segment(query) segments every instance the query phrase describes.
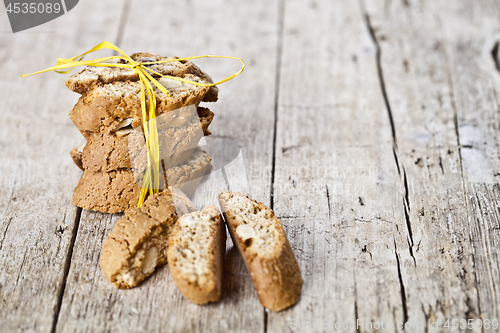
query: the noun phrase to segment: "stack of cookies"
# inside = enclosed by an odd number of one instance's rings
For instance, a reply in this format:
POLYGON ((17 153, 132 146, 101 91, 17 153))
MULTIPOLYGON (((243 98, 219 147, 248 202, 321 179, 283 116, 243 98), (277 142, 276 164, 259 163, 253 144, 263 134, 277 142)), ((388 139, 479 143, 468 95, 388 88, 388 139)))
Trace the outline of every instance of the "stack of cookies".
MULTIPOLYGON (((147 166, 147 150, 142 129, 143 121, 140 96, 141 88, 139 77, 132 69, 115 67, 89 67, 67 79, 66 85, 69 89, 82 95, 69 116, 85 138, 86 143, 72 150, 71 155, 76 165, 83 170, 83 175, 74 192, 73 199, 74 204, 85 209, 111 213, 122 212, 138 205, 143 176, 147 166)), ((176 187, 182 190, 187 196, 191 196, 203 174, 211 168, 211 156, 197 145, 202 136, 210 134, 208 127, 215 116, 210 110, 199 106, 200 102, 215 102, 218 97, 218 88, 195 85, 163 77, 156 76, 157 80, 169 93, 169 97, 154 86, 156 105, 156 117, 161 164, 160 169, 161 173, 160 188, 176 187)), ((162 75, 173 76, 200 83, 209 84, 213 82, 211 78, 191 62, 172 58, 157 56, 146 53, 137 53, 130 56, 136 62, 152 62, 164 60, 175 60, 170 62, 144 65, 162 75)), ((147 108, 150 100, 146 100, 147 108)))
MULTIPOLYGON (((118 288, 132 288, 152 274, 156 268, 168 263, 173 280, 184 297, 193 303, 200 304, 217 301, 221 298, 226 244, 226 226, 249 271, 262 305, 274 311, 280 311, 298 302, 303 283, 298 263, 280 221, 271 209, 241 193, 221 192, 218 199, 222 214, 216 206, 209 206, 199 212, 189 200, 202 177, 211 167, 211 156, 197 145, 201 138, 210 134, 208 128, 214 116, 210 109, 198 106, 202 102, 216 102, 219 88, 187 83, 159 75, 181 78, 203 84, 212 84, 211 78, 191 62, 136 52, 131 57, 134 61, 146 63, 168 60, 172 61, 159 64, 143 64, 158 74, 156 79, 168 92, 168 96, 157 88, 153 87, 156 100, 156 123, 160 164, 159 192, 148 196, 142 205, 138 207, 142 184, 148 165, 148 155, 143 128, 151 128, 144 123, 141 102, 141 83, 138 76, 132 69, 117 67, 90 67, 69 78, 66 83, 71 90, 82 95, 69 116, 87 141, 70 152, 75 164, 83 170, 83 175, 74 191, 73 203, 82 208, 109 213, 125 212, 124 216, 116 223, 104 242, 100 260, 100 266, 106 278, 118 288)), ((146 109, 151 102, 146 97, 146 109)))

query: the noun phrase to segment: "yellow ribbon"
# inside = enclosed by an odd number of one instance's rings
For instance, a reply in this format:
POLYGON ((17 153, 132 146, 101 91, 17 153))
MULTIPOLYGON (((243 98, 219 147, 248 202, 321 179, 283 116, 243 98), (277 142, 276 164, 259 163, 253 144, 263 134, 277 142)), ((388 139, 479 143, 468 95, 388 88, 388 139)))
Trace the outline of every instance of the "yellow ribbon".
POLYGON ((142 186, 138 207, 140 207, 144 201, 148 192, 149 194, 158 193, 159 185, 159 152, 158 135, 156 123, 156 99, 152 83, 167 96, 169 96, 168 92, 150 73, 163 77, 195 85, 209 87, 214 86, 229 81, 241 73, 244 69, 245 65, 242 59, 237 57, 207 55, 165 60, 150 62, 139 62, 135 61, 115 45, 105 41, 88 51, 70 59, 58 58, 57 65, 47 69, 33 73, 20 76, 25 77, 50 71, 54 71, 62 74, 66 74, 72 71, 74 67, 85 65, 85 66, 130 68, 139 76, 141 91, 140 96, 145 138, 147 149, 148 165, 142 186), (242 66, 239 71, 224 79, 215 83, 208 84, 200 83, 173 76, 163 75, 152 70, 145 66, 147 65, 186 60, 199 59, 201 58, 219 58, 240 60, 242 66), (121 56, 113 56, 83 61, 82 59, 88 54, 102 49, 110 49, 118 52, 121 56), (124 64, 120 63, 108 63, 104 62, 115 59, 122 59, 128 62, 124 64), (150 102, 148 114, 146 103, 146 92, 150 102))

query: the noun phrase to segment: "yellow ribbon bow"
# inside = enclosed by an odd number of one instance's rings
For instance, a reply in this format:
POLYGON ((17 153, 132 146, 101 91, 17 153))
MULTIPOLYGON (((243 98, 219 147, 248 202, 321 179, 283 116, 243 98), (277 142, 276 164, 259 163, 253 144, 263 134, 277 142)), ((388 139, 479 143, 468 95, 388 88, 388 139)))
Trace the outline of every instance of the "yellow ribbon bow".
POLYGON ((149 73, 159 76, 195 85, 209 87, 223 83, 232 79, 241 73, 244 69, 245 65, 242 59, 237 57, 207 55, 149 62, 139 62, 135 61, 115 45, 106 41, 101 43, 85 53, 69 59, 59 58, 56 65, 47 69, 33 73, 20 76, 24 77, 51 71, 63 74, 71 72, 74 67, 85 65, 85 66, 106 67, 118 67, 131 69, 138 75, 140 80, 141 92, 140 96, 145 138, 147 149, 148 165, 142 186, 138 207, 140 207, 144 201, 148 192, 151 194, 158 193, 160 176, 159 175, 159 149, 157 128, 155 119, 156 101, 153 84, 168 97, 169 95, 168 91, 149 73), (187 60, 198 59, 200 58, 219 58, 239 60, 242 65, 241 69, 237 72, 226 78, 216 83, 206 84, 196 82, 177 77, 167 75, 163 75, 152 70, 145 65, 187 60), (84 61, 83 58, 88 54, 102 49, 110 49, 118 52, 121 56, 113 56, 84 61), (122 59, 128 63, 109 63, 105 62, 114 59, 122 59), (148 115, 146 104, 146 92, 150 102, 149 113, 148 115))

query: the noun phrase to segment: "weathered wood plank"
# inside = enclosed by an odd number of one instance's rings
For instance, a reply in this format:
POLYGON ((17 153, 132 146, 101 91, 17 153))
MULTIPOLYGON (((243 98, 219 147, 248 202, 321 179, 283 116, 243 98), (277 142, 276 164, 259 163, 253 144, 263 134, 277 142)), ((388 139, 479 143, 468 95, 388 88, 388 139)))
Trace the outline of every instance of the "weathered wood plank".
POLYGON ((75 56, 81 49, 81 45, 93 46, 95 34, 112 39, 116 37, 118 26, 113 19, 117 12, 116 7, 121 8, 120 1, 110 1, 105 4, 82 2, 72 13, 24 33, 12 34, 5 16, 0 23, 1 62, 0 99, 3 129, 0 133, 0 260, 0 325, 2 331, 50 332, 59 309, 60 298, 69 261, 68 255, 71 250, 78 210, 71 203, 72 192, 80 174, 69 156, 69 151, 83 140, 67 115, 77 97, 64 87, 64 77, 51 73, 23 79, 18 75, 52 66, 58 57, 75 56), (81 15, 81 21, 75 22, 76 11, 94 13, 90 16, 81 15))
MULTIPOLYGON (((498 319, 497 294, 490 294, 498 285, 498 274, 490 273, 498 270, 495 232, 491 225, 498 225, 498 218, 473 207, 481 187, 473 187, 470 183, 495 183, 493 178, 497 163, 498 147, 497 133, 490 130, 475 152, 469 154, 472 144, 465 144, 474 127, 485 129, 498 127, 493 119, 497 118, 498 109, 492 84, 497 79, 491 75, 495 66, 490 55, 498 25, 498 11, 493 4, 483 3, 484 7, 455 2, 453 6, 445 6, 445 2, 391 2, 389 6, 384 3, 367 2, 370 26, 382 51, 380 65, 396 134, 398 164, 401 171, 401 181, 404 186, 404 202, 407 221, 412 230, 407 243, 402 249, 407 260, 402 269, 409 322, 424 322, 430 318, 444 324, 447 319, 498 319), (477 229, 475 221, 478 216, 482 226, 477 229), (481 242, 482 237, 489 238, 489 242, 481 242), (479 282, 478 276, 484 276, 485 281, 479 282), (474 10, 478 16, 470 15, 474 10), (477 88, 477 82, 481 82, 481 87, 477 88), (458 61, 452 61, 456 54, 458 61)), ((485 205, 491 208, 499 206, 489 190, 484 191, 485 205)), ((474 331, 481 331, 478 324, 474 331)))
POLYGON ((358 318, 365 321, 403 322, 406 315, 402 295, 399 266, 404 264, 399 250, 406 242, 406 227, 401 193, 402 188, 393 154, 392 132, 377 73, 376 48, 370 37, 358 1, 318 2, 287 1, 285 6, 283 52, 281 60, 276 151, 276 170, 274 186, 274 208, 286 226, 293 247, 299 259, 305 283, 299 303, 289 310, 279 313, 269 313, 268 331, 272 332, 293 331, 298 328, 313 327, 312 331, 357 331, 351 324, 358 318), (335 323, 344 324, 344 329, 335 328, 335 323))
POLYGON ((500 141, 499 128, 500 72, 494 58, 498 61, 498 48, 494 47, 500 40, 498 33, 500 26, 498 18, 500 14, 500 4, 495 1, 483 1, 477 5, 466 1, 445 4, 442 8, 451 14, 441 16, 443 34, 449 42, 443 45, 449 62, 454 102, 457 117, 456 124, 459 139, 463 170, 465 191, 468 207, 469 237, 473 247, 474 276, 476 284, 478 303, 478 311, 484 319, 498 319, 500 315, 500 289, 499 227, 500 223, 499 213, 500 201, 498 195, 498 186, 500 179, 500 141), (460 34, 452 33, 459 30, 460 34))
MULTIPOLYGON (((125 24, 121 47, 127 52, 146 51, 151 53, 184 56, 209 54, 232 55, 243 58, 247 64, 245 72, 238 78, 220 86, 219 102, 207 106, 215 112, 215 119, 210 128, 213 138, 230 140, 242 147, 248 178, 252 185, 248 194, 269 204, 271 173, 259 174, 260 170, 271 170, 274 117, 275 86, 278 1, 250 3, 220 0, 211 2, 199 1, 171 3, 161 10, 154 10, 159 4, 153 1, 132 2, 128 19, 125 24)), ((220 302, 205 306, 197 306, 186 301, 177 290, 165 266, 136 288, 129 290, 116 290, 103 276, 98 265, 100 251, 103 240, 118 217, 83 212, 73 254, 66 290, 57 327, 57 332, 74 331, 151 331, 174 332, 221 331, 255 332, 264 331, 264 313, 240 255, 231 246, 226 255, 224 292, 220 302)), ((199 208, 216 203, 216 195, 226 187, 221 172, 217 171, 202 184, 200 190, 193 199, 199 208)), ((240 64, 217 60, 196 62, 215 79, 220 79, 236 71, 240 64)))

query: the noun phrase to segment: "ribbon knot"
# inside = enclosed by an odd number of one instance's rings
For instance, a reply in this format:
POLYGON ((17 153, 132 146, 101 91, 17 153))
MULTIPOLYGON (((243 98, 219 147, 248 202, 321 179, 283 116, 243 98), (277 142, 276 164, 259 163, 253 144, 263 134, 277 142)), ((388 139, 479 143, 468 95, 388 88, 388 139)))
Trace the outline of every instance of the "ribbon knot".
POLYGON ((133 61, 131 61, 130 64, 131 64, 133 69, 137 68, 138 67, 143 67, 143 64, 139 62, 133 61))
POLYGON ((209 87, 217 85, 228 81, 240 74, 244 70, 245 65, 242 59, 235 57, 207 55, 155 61, 145 63, 137 62, 112 43, 105 41, 86 52, 70 59, 58 58, 56 66, 37 72, 20 76, 24 77, 51 71, 63 74, 71 72, 73 68, 79 66, 110 67, 129 68, 138 74, 141 88, 140 96, 143 121, 143 126, 147 150, 148 164, 142 186, 138 206, 140 207, 148 194, 158 193, 159 187, 159 151, 158 136, 155 117, 156 117, 156 99, 153 86, 154 85, 167 96, 169 96, 168 92, 152 75, 163 77, 195 85, 209 87), (196 59, 200 58, 218 58, 239 60, 243 66, 239 71, 224 79, 215 83, 204 84, 173 76, 163 75, 145 66, 145 64, 149 65, 170 62, 196 59), (84 61, 83 58, 88 54, 102 49, 110 49, 119 53, 119 56, 113 56, 84 61), (118 59, 124 60, 128 63, 109 63, 108 61, 118 59), (146 92, 149 102, 149 113, 146 104, 146 92))

